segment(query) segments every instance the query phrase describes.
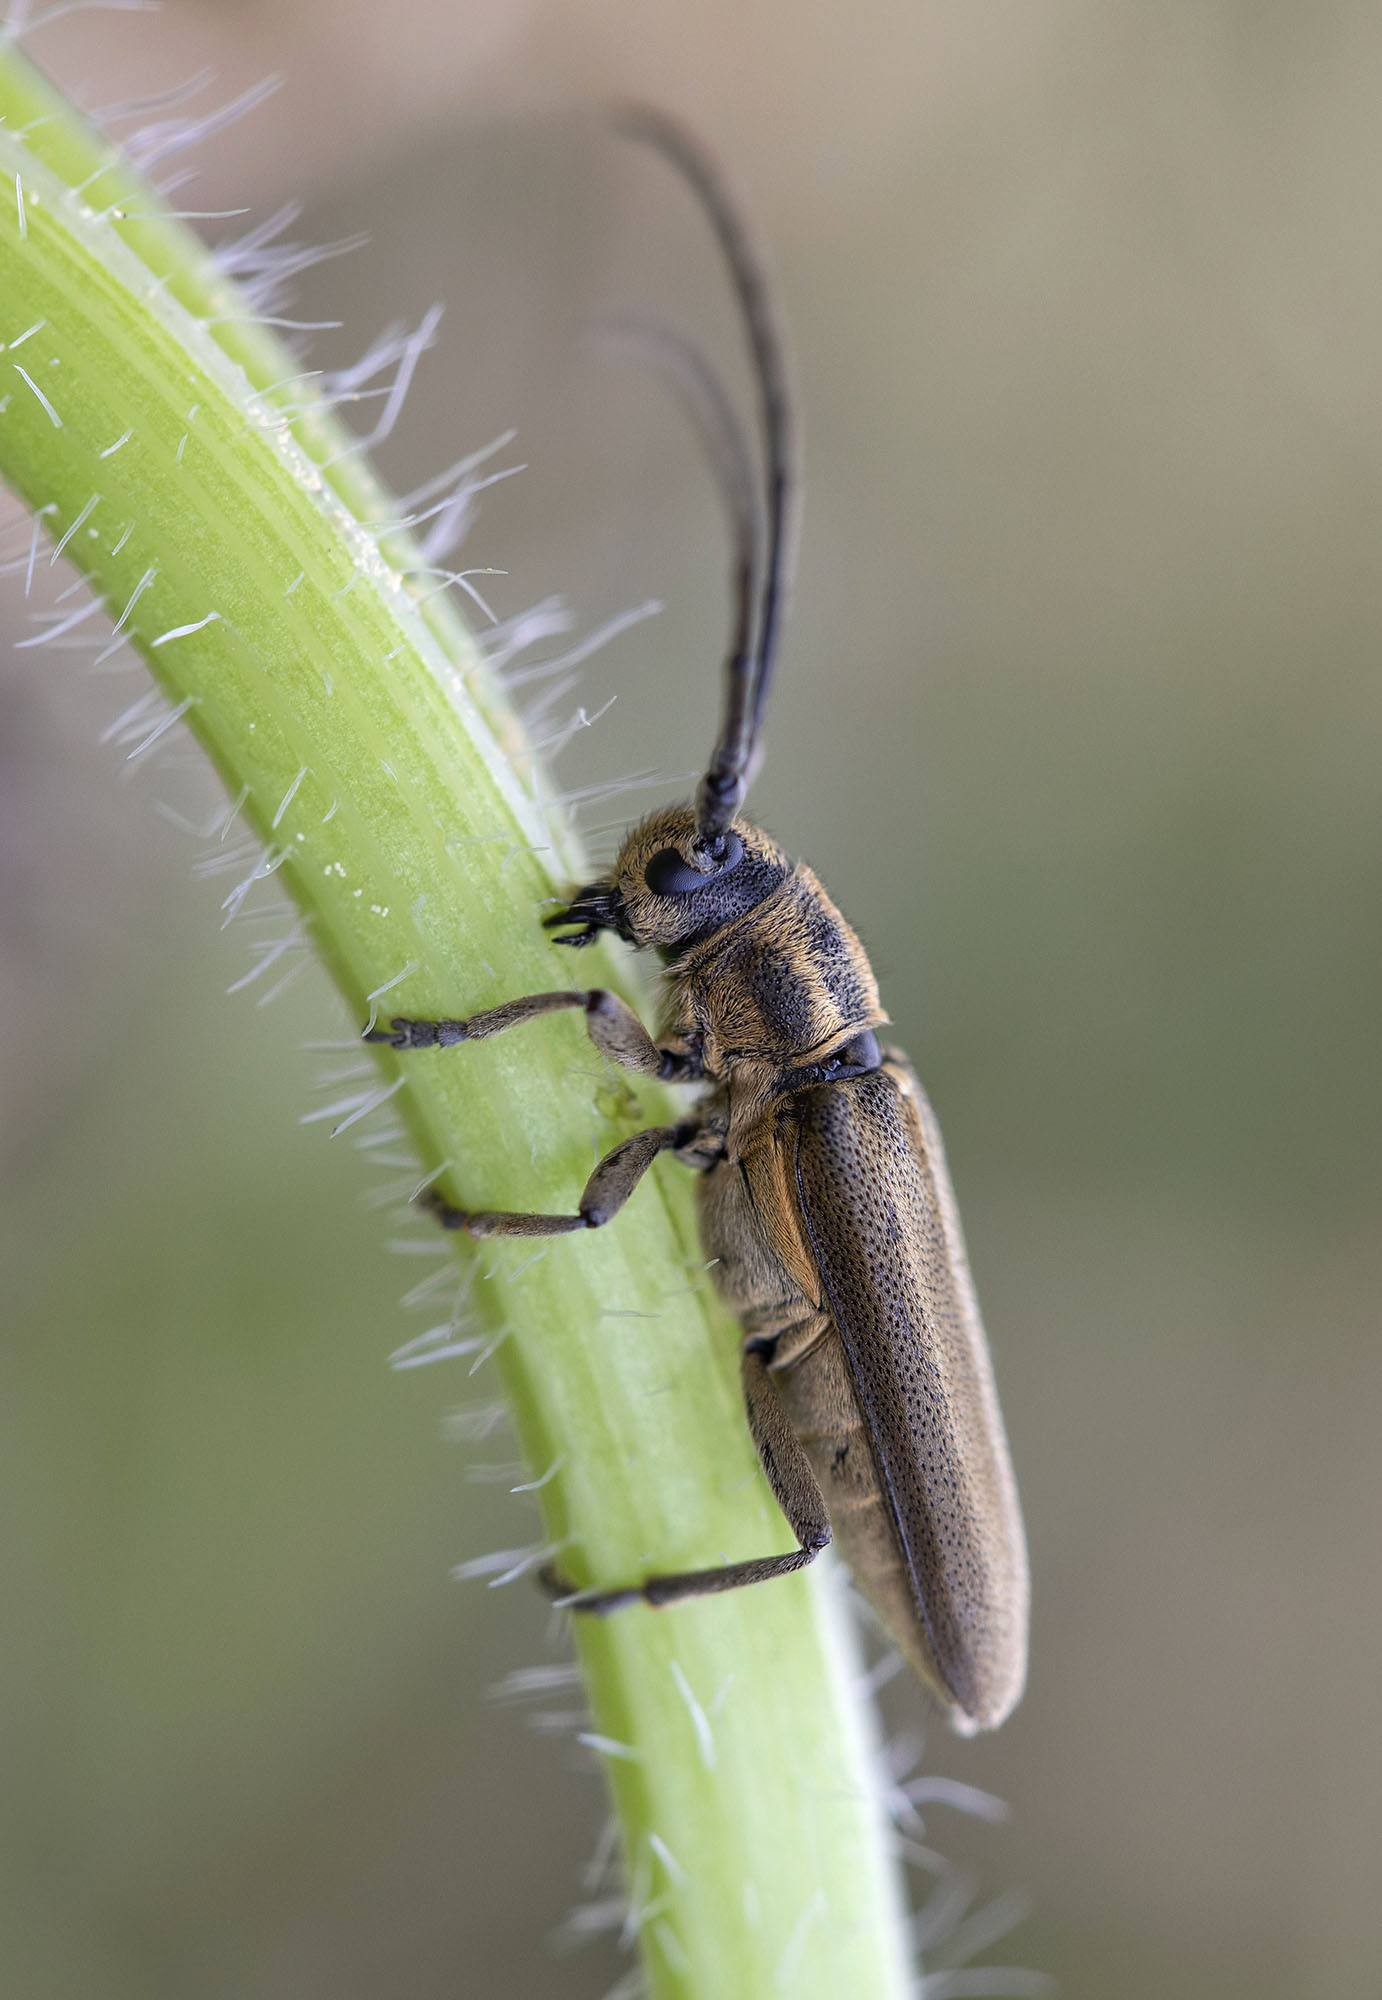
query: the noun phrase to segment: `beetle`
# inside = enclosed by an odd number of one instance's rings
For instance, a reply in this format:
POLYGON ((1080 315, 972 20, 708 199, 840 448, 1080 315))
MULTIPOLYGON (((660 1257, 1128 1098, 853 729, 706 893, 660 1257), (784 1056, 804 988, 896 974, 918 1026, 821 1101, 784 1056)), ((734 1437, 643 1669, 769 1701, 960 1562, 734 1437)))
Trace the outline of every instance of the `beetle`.
POLYGON ((611 1223, 656 1157, 667 1151, 698 1171, 700 1235, 721 1292, 742 1323, 741 1367, 749 1424, 769 1484, 798 1541, 794 1551, 579 1593, 548 1577, 576 1611, 607 1613, 637 1602, 656 1607, 797 1572, 835 1539, 883 1626, 960 1733, 997 1727, 1021 1697, 1027 1662, 1028 1574, 1023 1525, 986 1343, 938 1127, 910 1061, 877 1039, 887 1020, 865 950, 817 879, 739 811, 756 766, 785 593, 795 507, 792 420, 782 348, 764 276, 739 210, 701 144, 659 112, 623 113, 620 129, 660 151, 698 196, 727 264, 754 366, 762 462, 758 472, 729 396, 697 345, 665 330, 642 341, 692 412, 726 499, 734 531, 734 616, 720 732, 693 802, 656 810, 625 836, 609 876, 583 886, 546 925, 575 948, 607 931, 662 958, 665 1001, 656 1040, 622 999, 601 988, 532 994, 457 1020, 397 1016, 365 1037, 403 1051, 481 1041, 556 1010, 578 1009, 600 1054, 636 1074, 704 1088, 684 1122, 637 1132, 602 1157, 572 1214, 461 1211, 431 1189, 423 1198, 443 1226, 479 1237, 560 1235, 611 1223))

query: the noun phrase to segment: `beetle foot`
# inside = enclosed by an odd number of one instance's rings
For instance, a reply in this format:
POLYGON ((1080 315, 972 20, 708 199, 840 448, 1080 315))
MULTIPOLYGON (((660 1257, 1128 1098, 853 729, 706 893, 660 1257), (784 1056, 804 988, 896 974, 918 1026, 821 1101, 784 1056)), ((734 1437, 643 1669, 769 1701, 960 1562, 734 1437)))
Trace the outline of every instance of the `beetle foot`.
POLYGON ((538 1572, 538 1581, 558 1609, 566 1609, 576 1612, 604 1615, 643 1600, 642 1589, 632 1588, 604 1591, 578 1589, 553 1563, 547 1563, 538 1572))
POLYGON ((427 1020, 395 1016, 387 1028, 377 1027, 363 1032, 362 1039, 367 1042, 387 1045, 399 1051, 453 1046, 468 1039, 468 1022, 454 1019, 427 1020))

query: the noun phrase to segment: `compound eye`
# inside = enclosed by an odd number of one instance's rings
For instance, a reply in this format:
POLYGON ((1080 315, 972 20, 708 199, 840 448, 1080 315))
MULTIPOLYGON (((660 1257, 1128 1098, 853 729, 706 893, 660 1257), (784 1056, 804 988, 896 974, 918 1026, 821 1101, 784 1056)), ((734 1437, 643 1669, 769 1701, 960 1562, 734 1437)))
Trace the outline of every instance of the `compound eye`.
POLYGON ((732 832, 724 836, 723 853, 711 872, 702 872, 694 868, 677 849, 670 848, 659 852, 650 861, 646 870, 646 884, 652 893, 665 896, 682 896, 691 894, 717 881, 736 867, 743 856, 743 840, 732 832))

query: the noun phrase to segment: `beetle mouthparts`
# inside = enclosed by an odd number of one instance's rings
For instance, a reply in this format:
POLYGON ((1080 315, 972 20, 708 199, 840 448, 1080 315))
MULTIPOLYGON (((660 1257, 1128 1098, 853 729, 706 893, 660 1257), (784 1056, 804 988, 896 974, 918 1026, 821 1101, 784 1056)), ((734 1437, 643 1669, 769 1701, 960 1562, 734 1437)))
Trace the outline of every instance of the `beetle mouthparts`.
POLYGON ((603 930, 612 929, 624 936, 622 900, 613 888, 603 884, 594 884, 579 890, 567 908, 544 919, 544 929, 553 930, 568 926, 574 927, 569 933, 553 938, 556 943, 576 947, 587 945, 603 930))

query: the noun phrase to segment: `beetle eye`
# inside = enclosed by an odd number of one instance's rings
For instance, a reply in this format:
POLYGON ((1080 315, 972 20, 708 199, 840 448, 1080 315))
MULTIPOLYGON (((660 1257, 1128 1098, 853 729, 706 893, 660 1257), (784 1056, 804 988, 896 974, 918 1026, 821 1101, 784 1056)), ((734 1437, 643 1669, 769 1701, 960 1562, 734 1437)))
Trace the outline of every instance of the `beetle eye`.
POLYGON ((733 832, 724 835, 723 853, 715 868, 709 872, 702 872, 694 868, 677 849, 671 848, 660 851, 650 861, 645 872, 648 889, 654 894, 668 896, 688 895, 718 880, 737 866, 743 855, 743 840, 733 832))

